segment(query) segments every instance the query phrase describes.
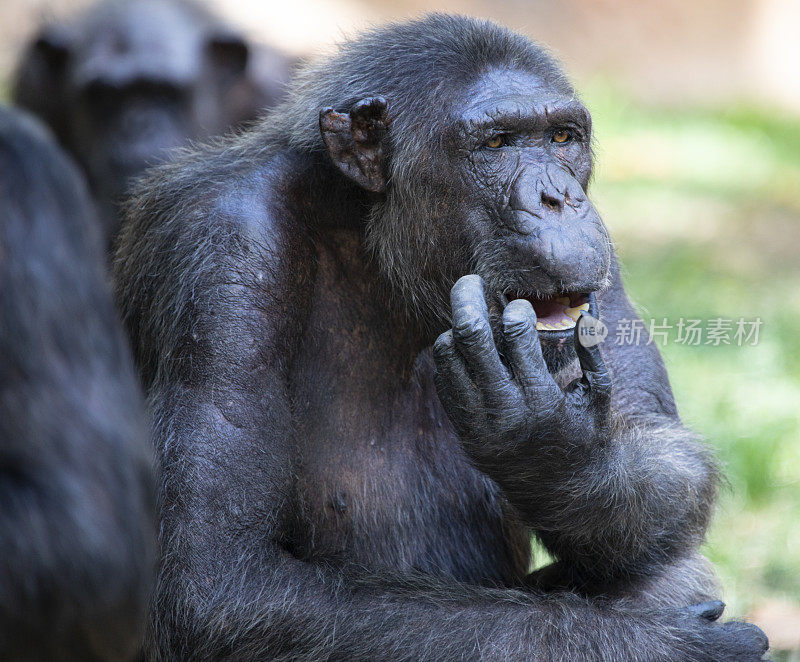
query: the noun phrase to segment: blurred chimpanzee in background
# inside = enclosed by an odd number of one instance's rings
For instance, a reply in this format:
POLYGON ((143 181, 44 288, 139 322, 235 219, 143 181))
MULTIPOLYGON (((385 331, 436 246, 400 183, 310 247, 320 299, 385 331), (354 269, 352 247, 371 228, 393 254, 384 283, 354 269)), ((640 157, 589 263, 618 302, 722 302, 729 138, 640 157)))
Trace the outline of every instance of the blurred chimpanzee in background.
POLYGON ((67 23, 47 26, 34 38, 22 57, 12 93, 15 103, 32 111, 49 124, 64 147, 75 156, 87 173, 92 191, 98 201, 108 243, 112 242, 118 226, 116 204, 130 180, 148 165, 163 159, 169 150, 193 140, 218 133, 256 117, 262 109, 273 106, 281 96, 293 63, 289 57, 263 46, 252 50, 243 38, 198 4, 181 0, 105 0, 67 23))
POLYGON ((35 120, 0 106, 0 661, 128 660, 139 647, 154 558, 153 476, 143 403, 133 365, 114 310, 104 268, 104 255, 92 204, 81 173, 56 144, 49 132, 35 120))

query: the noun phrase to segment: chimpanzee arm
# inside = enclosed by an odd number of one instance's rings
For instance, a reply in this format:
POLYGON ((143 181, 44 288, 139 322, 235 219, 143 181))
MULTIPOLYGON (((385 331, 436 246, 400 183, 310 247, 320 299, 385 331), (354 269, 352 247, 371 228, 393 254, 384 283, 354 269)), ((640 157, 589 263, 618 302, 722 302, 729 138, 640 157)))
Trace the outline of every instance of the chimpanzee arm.
POLYGON ((666 371, 655 344, 649 344, 646 332, 637 343, 617 342, 620 320, 637 320, 638 316, 619 283, 618 267, 614 263, 612 273, 618 285, 604 295, 602 309, 609 326, 609 337, 601 346, 603 359, 612 377, 612 408, 623 428, 636 426, 638 433, 630 441, 638 445, 642 466, 664 473, 652 475, 653 485, 665 500, 670 492, 661 490, 677 478, 685 481, 687 500, 674 525, 672 538, 668 540, 672 552, 664 562, 658 560, 625 574, 591 575, 582 570, 583 563, 575 563, 571 554, 559 554, 559 546, 570 545, 568 537, 550 536, 551 551, 562 560, 534 574, 529 580, 544 588, 576 588, 585 594, 598 593, 622 597, 651 605, 680 605, 720 596, 719 584, 709 563, 697 550, 703 539, 715 497, 718 472, 713 456, 699 437, 683 426, 678 416, 666 371))
MULTIPOLYGON (((440 337, 435 346, 440 396, 472 459, 501 485, 504 492, 554 555, 588 581, 603 582, 606 587, 638 575, 648 576, 661 567, 691 556, 703 539, 716 489, 716 471, 708 451, 679 422, 658 351, 653 346, 622 347, 626 354, 612 356, 610 374, 598 347, 576 346, 583 376, 562 391, 550 375, 542 356, 531 305, 521 300, 509 304, 503 314, 503 344, 507 364, 501 361, 493 341, 479 278, 465 276, 453 289, 454 330, 440 337)), ((633 318, 616 274, 615 290, 608 297, 608 316, 621 315, 624 306, 633 318)))
POLYGON ((156 396, 159 446, 163 454, 165 490, 162 511, 162 560, 153 624, 152 659, 316 660, 321 659, 402 660, 517 659, 640 659, 644 650, 648 660, 759 660, 765 643, 758 631, 738 622, 721 626, 708 623, 722 611, 719 602, 692 610, 650 611, 619 609, 611 604, 593 603, 574 594, 490 589, 427 576, 377 577, 304 562, 291 555, 284 546, 286 510, 292 508, 290 435, 282 419, 287 398, 269 385, 276 375, 267 369, 261 391, 223 385, 215 389, 176 387, 160 390, 156 396))

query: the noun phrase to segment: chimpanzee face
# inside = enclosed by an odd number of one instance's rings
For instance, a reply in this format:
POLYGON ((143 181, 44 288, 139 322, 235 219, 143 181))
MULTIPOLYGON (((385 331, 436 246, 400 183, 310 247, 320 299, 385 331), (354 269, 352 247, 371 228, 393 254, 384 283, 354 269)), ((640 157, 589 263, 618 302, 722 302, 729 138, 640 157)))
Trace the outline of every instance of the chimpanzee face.
POLYGON ((221 132, 230 125, 226 101, 229 92, 245 77, 249 49, 241 37, 210 22, 210 18, 192 5, 161 0, 130 0, 102 3, 70 23, 44 29, 29 56, 29 67, 38 66, 38 76, 27 76, 28 85, 37 85, 34 96, 49 99, 44 114, 64 143, 86 170, 94 193, 104 207, 104 216, 113 217, 115 205, 135 175, 166 158, 172 150, 196 139, 221 132))
POLYGON ((73 97, 72 146, 84 163, 96 187, 105 187, 104 196, 114 197, 123 193, 126 182, 146 167, 163 159, 169 152, 193 139, 225 129, 216 97, 225 91, 218 84, 222 76, 241 73, 246 63, 247 47, 242 41, 222 40, 201 21, 177 4, 141 1, 114 7, 114 14, 83 26, 84 38, 72 41, 68 71, 73 97), (233 63, 229 57, 234 52, 240 61, 233 63))
POLYGON ((607 283, 611 252, 608 234, 586 192, 592 169, 591 119, 587 110, 570 92, 558 90, 531 73, 496 69, 486 74, 469 90, 452 124, 452 134, 448 140, 451 162, 455 163, 463 198, 462 206, 467 232, 463 234, 472 245, 465 251, 475 256, 474 268, 487 284, 487 295, 498 298, 501 304, 523 297, 533 303, 542 342, 557 342, 570 337, 582 309, 597 315, 594 294, 607 283))
POLYGON ((165 80, 142 79, 118 87, 99 80, 79 88, 73 109, 72 138, 79 157, 91 178, 94 189, 104 199, 113 200, 122 195, 129 180, 143 171, 146 167, 162 160, 171 150, 184 144, 199 133, 191 99, 193 92, 192 86, 165 80))
POLYGON ((490 310, 497 312, 511 299, 524 298, 533 303, 546 359, 553 358, 552 365, 562 365, 570 357, 572 332, 582 310, 598 315, 595 293, 608 283, 611 249, 607 231, 586 194, 592 167, 590 115, 564 82, 550 83, 527 71, 500 69, 487 72, 466 89, 450 94, 447 112, 431 108, 428 116, 412 114, 398 122, 390 101, 381 97, 364 98, 345 115, 330 108, 322 110, 320 127, 331 158, 344 175, 375 195, 366 240, 395 292, 430 330, 439 332, 449 325, 449 291, 457 279, 469 273, 483 277, 490 310), (385 152, 390 152, 390 163, 384 163, 385 152), (391 149, 383 149, 388 134, 391 149))

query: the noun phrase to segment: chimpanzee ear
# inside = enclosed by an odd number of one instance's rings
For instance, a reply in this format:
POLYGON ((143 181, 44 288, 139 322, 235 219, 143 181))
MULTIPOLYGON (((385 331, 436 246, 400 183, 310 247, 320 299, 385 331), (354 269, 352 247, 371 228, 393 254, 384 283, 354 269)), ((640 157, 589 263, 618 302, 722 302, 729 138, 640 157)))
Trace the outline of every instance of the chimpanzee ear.
POLYGON ((50 67, 57 69, 65 65, 69 56, 70 44, 69 37, 65 31, 56 26, 52 26, 43 30, 36 39, 33 46, 35 53, 50 67))
POLYGON ((69 105, 66 100, 67 68, 71 54, 72 35, 64 26, 49 26, 42 30, 28 48, 16 73, 12 94, 12 98, 16 104, 36 114, 48 124, 60 138, 64 138, 69 105))
POLYGON ((360 100, 348 114, 337 113, 331 108, 322 109, 319 121, 321 133, 331 159, 342 173, 368 191, 379 193, 385 191, 386 185, 383 158, 383 142, 388 125, 386 100, 380 96, 360 100))
POLYGON ((210 36, 208 42, 208 52, 213 65, 218 71, 236 75, 243 73, 247 67, 250 55, 249 46, 241 36, 235 33, 219 32, 210 36))

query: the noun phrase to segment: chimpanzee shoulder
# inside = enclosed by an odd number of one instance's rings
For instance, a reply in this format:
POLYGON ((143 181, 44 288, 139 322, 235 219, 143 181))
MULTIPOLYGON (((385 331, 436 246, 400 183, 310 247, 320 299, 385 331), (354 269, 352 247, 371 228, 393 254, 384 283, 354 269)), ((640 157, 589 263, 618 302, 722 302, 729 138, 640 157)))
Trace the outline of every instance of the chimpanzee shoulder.
MULTIPOLYGON (((302 288, 307 287, 314 264, 308 230, 286 211, 286 199, 275 193, 286 187, 281 155, 265 156, 263 148, 240 138, 208 144, 150 172, 126 203, 130 220, 122 229, 115 264, 117 299, 147 386, 156 375, 157 353, 166 352, 175 358, 171 365, 200 367, 199 363, 179 360, 189 352, 210 351, 224 321, 217 316, 226 306, 218 305, 220 298, 237 316, 278 305, 290 312, 286 319, 302 313, 302 288), (292 299, 294 304, 279 303, 284 296, 292 299)), ((197 373, 188 379, 202 379, 197 373)))

